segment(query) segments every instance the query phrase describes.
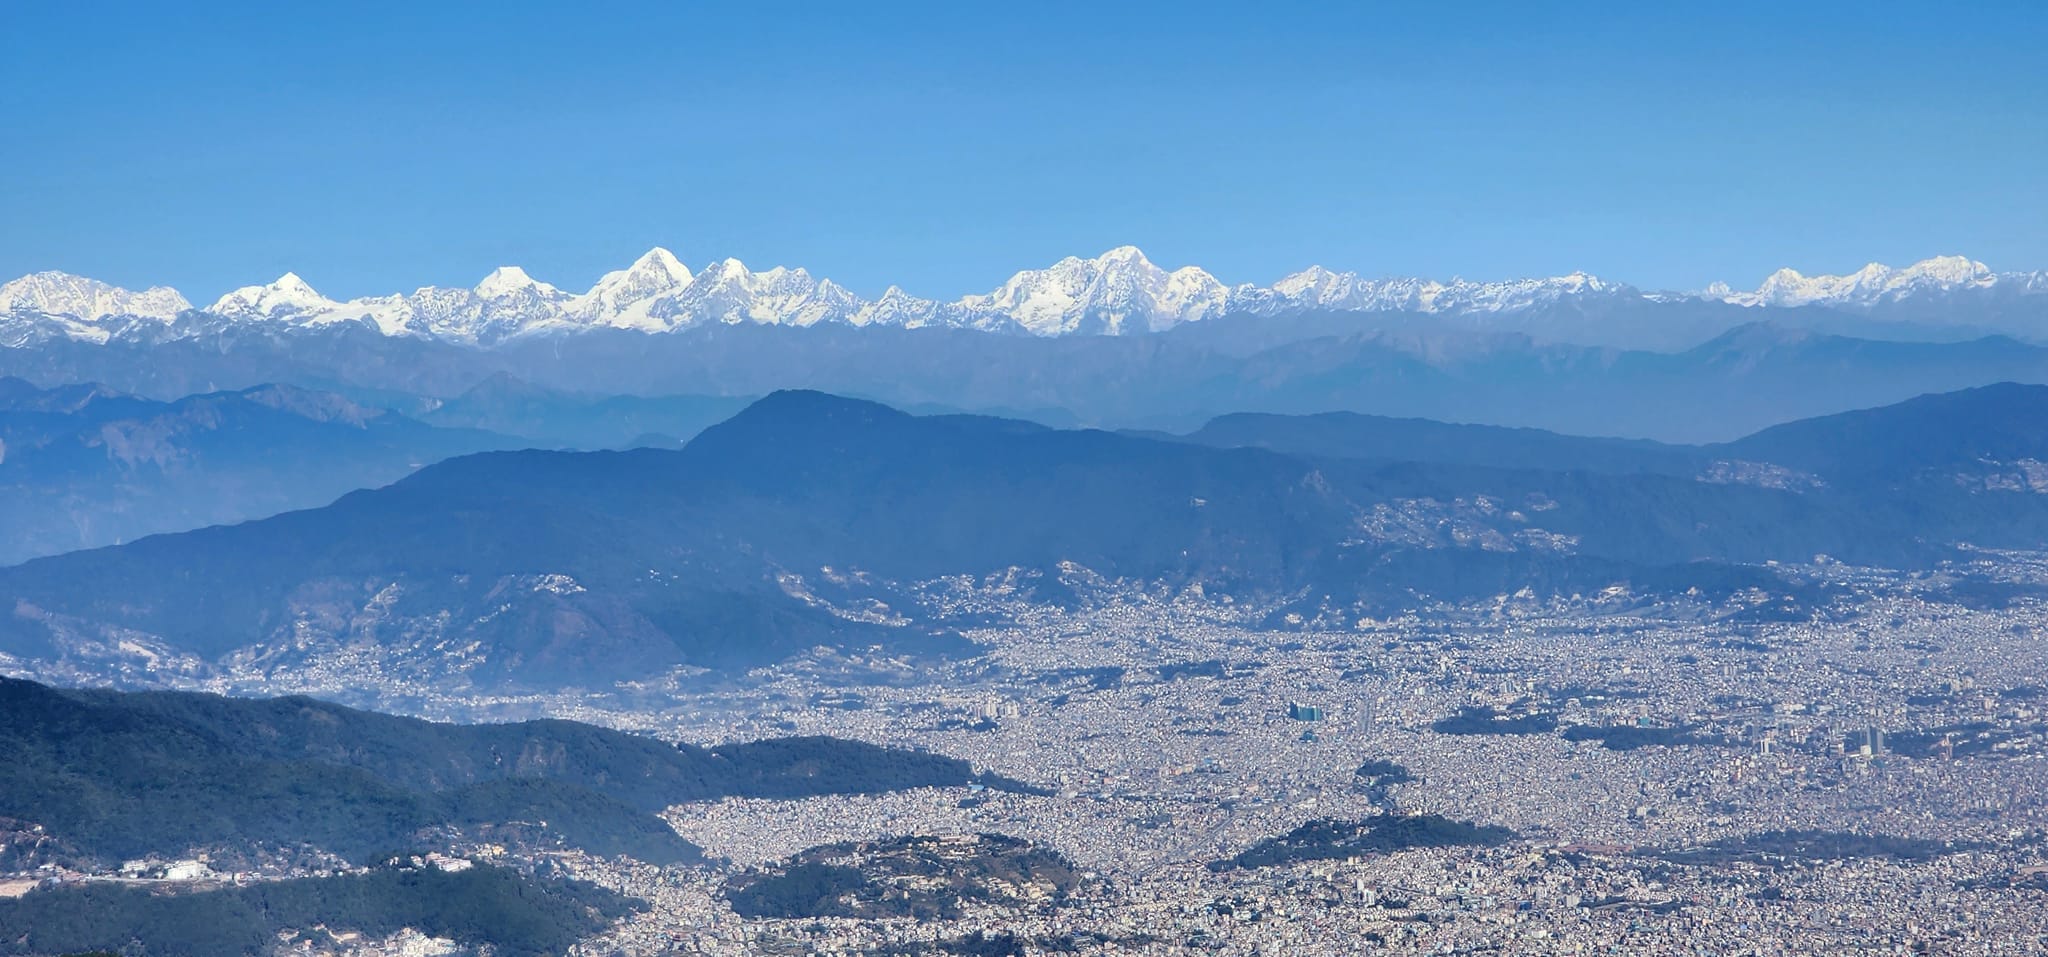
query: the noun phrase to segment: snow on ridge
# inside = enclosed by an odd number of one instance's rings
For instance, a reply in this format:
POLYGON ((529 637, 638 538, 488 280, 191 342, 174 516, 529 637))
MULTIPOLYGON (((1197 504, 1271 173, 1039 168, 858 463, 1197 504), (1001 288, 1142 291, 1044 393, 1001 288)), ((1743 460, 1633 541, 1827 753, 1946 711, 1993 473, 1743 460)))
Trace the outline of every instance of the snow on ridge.
POLYGON ((495 269, 474 287, 473 292, 480 297, 488 299, 501 299, 515 296, 533 294, 548 296, 559 294, 559 290, 550 284, 539 282, 527 274, 523 268, 516 266, 501 266, 495 269))
POLYGON ((0 312, 28 311, 83 320, 95 320, 110 316, 136 316, 167 321, 192 307, 174 288, 158 286, 137 292, 85 277, 54 271, 43 271, 30 274, 0 285, 0 312))
MULTIPOLYGON (((920 298, 893 286, 871 301, 800 268, 751 269, 737 259, 717 260, 694 272, 666 248, 654 247, 625 268, 607 273, 582 294, 564 291, 508 264, 492 271, 471 288, 428 286, 406 293, 337 301, 325 297, 295 273, 226 293, 203 311, 222 319, 294 328, 359 323, 387 334, 486 344, 523 336, 563 334, 601 328, 664 332, 707 324, 813 326, 947 327, 1042 336, 1117 335, 1156 332, 1229 314, 1277 315, 1304 311, 1465 315, 1482 324, 1547 305, 1600 298, 1662 302, 1686 298, 1762 307, 1822 305, 1861 309, 1922 295, 1991 290, 2048 294, 2048 272, 1999 274, 1968 258, 1945 255, 1896 269, 1874 263, 1846 276, 1807 276, 1787 268, 1771 275, 1753 292, 1734 291, 1722 284, 1691 294, 1647 292, 1580 272, 1560 276, 1492 282, 1368 276, 1313 266, 1266 285, 1227 285, 1197 266, 1163 269, 1135 246, 1119 246, 1093 258, 1067 257, 1044 268, 1019 271, 991 291, 946 302, 920 298)), ((0 286, 0 311, 63 318, 51 326, 67 337, 103 341, 114 334, 107 320, 133 316, 169 322, 192 307, 174 290, 161 286, 137 293, 63 273, 45 271, 0 286)))
POLYGON ((226 294, 209 306, 206 311, 233 318, 270 319, 328 312, 341 305, 322 296, 294 272, 287 272, 269 284, 241 287, 226 294))
POLYGON ((1808 305, 1867 307, 1923 294, 2011 287, 2024 294, 2048 291, 2048 272, 1997 274, 1984 264, 1960 255, 1935 256, 1898 269, 1874 262, 1846 275, 1805 275, 1792 268, 1781 268, 1764 279, 1754 292, 1733 291, 1720 282, 1702 292, 1700 296, 1745 306, 1794 307, 1808 305))
POLYGON ((1159 330, 1223 313, 1230 304, 1229 290, 1205 271, 1191 266, 1169 272, 1151 263, 1137 247, 1121 246, 1090 260, 1068 257, 1045 269, 1020 271, 991 293, 965 297, 953 305, 956 311, 981 318, 1005 317, 1032 334, 1044 336, 1083 333, 1116 334, 1159 330))

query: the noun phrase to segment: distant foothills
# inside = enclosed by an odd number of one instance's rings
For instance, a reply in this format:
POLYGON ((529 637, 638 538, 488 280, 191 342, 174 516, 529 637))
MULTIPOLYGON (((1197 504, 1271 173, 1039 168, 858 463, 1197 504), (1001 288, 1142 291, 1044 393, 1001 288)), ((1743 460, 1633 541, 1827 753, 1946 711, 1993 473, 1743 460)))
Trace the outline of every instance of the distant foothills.
MULTIPOLYGON (((52 679, 221 687, 293 672, 342 674, 376 648, 378 674, 473 690, 599 685, 685 670, 734 673, 806 655, 949 657, 979 654, 966 633, 999 619, 1008 600, 1071 606, 1138 594, 1200 594, 1270 611, 1272 627, 1334 627, 1436 603, 1689 600, 1708 614, 1808 618, 1841 597, 1838 564, 1935 571, 1920 587, 2005 602, 2017 586, 1973 579, 1968 562, 1983 549, 2032 548, 2048 536, 2048 386, 2001 384, 1777 426, 1726 444, 1682 445, 1356 415, 1229 415, 1189 434, 1086 431, 978 415, 912 415, 880 404, 808 391, 777 391, 678 445, 610 451, 501 451, 459 456, 317 508, 33 560, 0 571, 14 613, 0 620, 0 658, 13 672, 52 679)), ((278 392, 207 400, 278 435, 368 416, 313 397, 278 392), (323 413, 299 427, 273 415, 280 406, 323 413)), ((418 423, 385 427, 392 441, 446 442, 418 423)))
POLYGON ((786 799, 948 786, 1034 791, 1022 782, 977 772, 963 760, 827 737, 782 737, 706 749, 559 719, 460 726, 358 711, 306 698, 255 700, 200 694, 74 690, 0 677, 0 753, 8 754, 10 771, 0 787, 0 868, 29 871, 44 863, 102 868, 147 855, 173 857, 197 848, 235 848, 245 853, 310 844, 358 863, 413 846, 421 830, 485 829, 502 842, 570 846, 657 862, 694 860, 700 852, 653 816, 673 804, 738 796, 786 799), (13 832, 24 821, 41 825, 28 835, 13 832))
POLYGON ((963 760, 827 737, 783 737, 704 748, 562 720, 456 726, 358 711, 304 698, 253 700, 206 695, 69 690, 0 677, 0 751, 8 760, 0 780, 0 872, 34 875, 35 892, 0 895, 0 955, 116 953, 184 957, 308 952, 287 943, 387 936, 409 927, 466 945, 461 953, 568 954, 572 944, 646 905, 561 874, 549 861, 565 852, 659 864, 704 863, 706 857, 658 816, 671 806, 734 797, 782 799, 968 787, 1043 795, 1044 790, 975 769, 963 760), (177 881, 115 880, 123 876, 184 871, 177 881))

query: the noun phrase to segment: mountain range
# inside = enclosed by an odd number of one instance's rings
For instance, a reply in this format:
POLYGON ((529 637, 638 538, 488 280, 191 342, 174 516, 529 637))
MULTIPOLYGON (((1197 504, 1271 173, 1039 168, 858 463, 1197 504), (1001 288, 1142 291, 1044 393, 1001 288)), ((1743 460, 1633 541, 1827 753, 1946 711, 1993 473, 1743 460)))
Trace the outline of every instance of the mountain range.
POLYGON ((77 679, 207 683, 320 672, 347 684, 351 662, 376 661, 377 681, 426 680, 445 688, 560 687, 643 680, 685 669, 742 670, 825 649, 848 657, 976 654, 946 594, 985 588, 1062 604, 1127 587, 1239 594, 1329 625, 1433 602, 1532 596, 1696 594, 1709 603, 1754 594, 1792 602, 1809 587, 1769 567, 1827 556, 1856 564, 1926 569, 1958 555, 1957 547, 2029 547, 2048 535, 2048 388, 2003 384, 1781 427, 1724 445, 1687 447, 1364 418, 1227 420, 1185 437, 1116 434, 970 415, 913 416, 874 403, 809 392, 776 392, 675 450, 489 453, 460 457, 317 509, 32 561, 0 572, 15 613, 0 621, 0 650, 12 671, 77 679))
POLYGON ((1993 332, 2039 338, 2048 290, 2048 272, 1999 273, 1961 256, 1943 256, 1896 269, 1874 263, 1846 276, 1805 276, 1788 268, 1772 274, 1753 292, 1739 292, 1722 285, 1694 293, 1653 292, 1583 274, 1497 282, 1370 277, 1313 266, 1267 285, 1224 283, 1199 267, 1161 268, 1134 247, 1122 246, 1092 258, 1068 257, 1046 268, 1020 271, 989 293, 942 301, 913 296, 894 285, 870 300, 797 267, 756 271, 729 257, 693 271, 659 246, 577 294, 536 279, 517 266, 498 267, 472 288, 425 286, 411 292, 337 301, 322 295, 295 273, 229 292, 197 311, 175 290, 159 287, 137 293, 62 272, 38 272, 0 286, 0 345, 22 346, 56 337, 92 342, 190 337, 236 322, 288 329, 356 324, 385 334, 475 345, 604 329, 664 332, 721 324, 967 329, 1045 337, 1157 333, 1230 315, 1282 316, 1306 313, 1365 315, 1353 327, 1524 332, 1549 341, 1641 348, 1689 346, 1729 326, 1779 314, 1803 314, 1819 327, 1843 323, 1909 335, 1945 337, 1993 332), (1702 307, 1717 307, 1718 325, 1667 321, 1702 307))

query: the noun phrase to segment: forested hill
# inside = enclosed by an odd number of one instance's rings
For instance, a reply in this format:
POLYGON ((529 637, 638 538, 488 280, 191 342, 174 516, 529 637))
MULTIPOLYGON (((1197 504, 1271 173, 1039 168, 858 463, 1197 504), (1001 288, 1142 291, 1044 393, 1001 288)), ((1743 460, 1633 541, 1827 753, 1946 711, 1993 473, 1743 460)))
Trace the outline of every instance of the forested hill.
POLYGON ((2036 549, 2047 539, 2048 387, 1999 386, 1784 427, 1728 446, 1682 447, 1366 418, 1241 417, 1203 440, 1171 441, 968 415, 913 416, 872 402, 801 391, 775 392, 676 450, 487 453, 453 459, 320 508, 0 567, 0 649, 46 674, 158 669, 167 655, 195 675, 221 675, 254 654, 272 668, 312 667, 367 639, 389 650, 392 665, 449 688, 476 690, 597 687, 693 667, 732 672, 770 665, 824 647, 922 658, 980 653, 918 583, 1019 571, 1043 581, 1077 565, 1107 579, 1216 590, 1333 615, 1386 615, 1434 602, 1483 602, 1524 591, 1546 599, 1608 592, 1645 596, 1768 594, 1802 607, 1814 590, 1779 570, 1824 556, 1850 564, 1920 571, 1957 558, 1958 547, 2036 549), (459 669, 436 648, 465 647, 459 669))
POLYGON ((696 853, 653 814, 672 804, 730 796, 785 797, 983 783, 1017 788, 1015 782, 978 777, 966 761, 822 737, 781 739, 707 749, 561 720, 465 726, 375 714, 304 698, 250 700, 186 693, 66 690, 0 677, 0 817, 44 826, 52 838, 76 854, 104 860, 226 846, 311 846, 356 859, 406 846, 427 829, 493 827, 519 822, 549 842, 658 861, 685 860, 696 853))
POLYGON ((142 888, 105 885, 40 890, 17 899, 0 900, 0 955, 32 957, 55 954, 116 953, 149 957, 259 957, 324 944, 349 933, 385 937, 407 928, 504 957, 540 957, 564 953, 579 940, 645 905, 594 885, 572 880, 535 880, 508 869, 480 866, 459 873, 379 867, 365 873, 269 882, 197 893, 161 894, 142 888))

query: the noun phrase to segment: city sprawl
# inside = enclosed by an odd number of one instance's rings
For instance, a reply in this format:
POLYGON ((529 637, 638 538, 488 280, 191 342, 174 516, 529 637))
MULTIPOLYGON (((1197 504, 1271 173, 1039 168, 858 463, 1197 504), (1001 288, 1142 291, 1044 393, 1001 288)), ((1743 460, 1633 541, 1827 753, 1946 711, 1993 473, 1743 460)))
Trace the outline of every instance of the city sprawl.
MULTIPOLYGON (((459 697, 373 675, 375 649, 307 664, 288 685, 235 691, 343 691, 376 676, 388 694, 435 718, 554 715, 700 743, 820 734, 937 752, 1034 787, 1017 791, 973 786, 796 800, 741 798, 675 805, 663 817, 710 862, 661 868, 569 850, 533 853, 518 865, 586 878, 651 904, 582 948, 585 954, 970 952, 976 946, 1087 953, 1345 953, 1370 945, 1424 953, 1790 954, 1840 950, 1997 954, 2048 948, 2048 691, 2038 602, 2021 596, 2048 577, 2030 555, 1985 555, 1970 571, 2009 590, 1997 596, 1962 595, 1948 574, 1905 576, 1826 563, 1784 571, 1828 596, 1805 608, 1764 592, 1719 601, 1634 598, 1623 590, 1542 602, 1523 596, 1375 618, 1347 609, 1304 611, 1102 579, 1069 565, 1060 576, 1077 599, 1047 604, 1010 576, 932 581, 918 592, 933 613, 986 624, 966 632, 981 654, 941 661, 824 651, 732 680, 680 673, 648 687, 530 697, 459 697), (949 899, 938 912, 871 913, 741 914, 734 889, 822 845, 852 867, 910 837, 946 838, 961 856, 977 854, 977 834, 1015 837, 1072 864, 1073 881, 949 899), (1478 825, 1480 838, 1357 847, 1298 841, 1276 857, 1273 839, 1310 824, 1404 819, 1478 825)), ((502 851, 477 844, 458 849, 481 861, 502 851)), ((427 947, 412 937, 375 947, 427 947)))

